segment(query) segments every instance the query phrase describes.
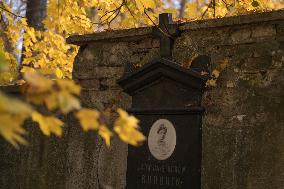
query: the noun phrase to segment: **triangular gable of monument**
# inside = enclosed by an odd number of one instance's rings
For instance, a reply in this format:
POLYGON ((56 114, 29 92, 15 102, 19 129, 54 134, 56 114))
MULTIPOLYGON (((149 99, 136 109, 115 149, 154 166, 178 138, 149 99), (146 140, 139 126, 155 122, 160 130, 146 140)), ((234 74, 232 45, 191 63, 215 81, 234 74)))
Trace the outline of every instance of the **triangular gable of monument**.
POLYGON ((118 81, 118 84, 123 88, 125 92, 130 93, 135 93, 136 90, 143 88, 151 87, 150 82, 152 85, 154 80, 158 82, 162 78, 166 78, 182 84, 190 88, 202 89, 204 87, 207 77, 201 75, 197 72, 193 70, 184 68, 180 66, 176 63, 167 59, 161 58, 162 59, 155 60, 147 64, 131 73, 126 74, 123 78, 118 81))

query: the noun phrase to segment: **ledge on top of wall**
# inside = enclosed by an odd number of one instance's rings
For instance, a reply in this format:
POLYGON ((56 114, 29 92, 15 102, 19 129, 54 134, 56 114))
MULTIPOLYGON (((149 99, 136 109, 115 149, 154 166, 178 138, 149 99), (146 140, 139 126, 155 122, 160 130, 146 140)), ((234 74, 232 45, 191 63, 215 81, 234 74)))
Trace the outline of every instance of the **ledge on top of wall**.
MULTIPOLYGON (((258 13, 221 18, 214 19, 200 20, 192 21, 179 24, 179 28, 181 31, 194 30, 207 28, 226 27, 224 26, 239 25, 250 24, 264 22, 273 21, 284 20, 284 9, 260 13, 258 13)), ((149 37, 153 37, 152 33, 154 26, 150 27, 146 27, 127 29, 108 31, 100 32, 91 34, 70 36, 67 40, 68 43, 78 45, 83 45, 89 42, 98 41, 128 41, 137 40, 149 37)))

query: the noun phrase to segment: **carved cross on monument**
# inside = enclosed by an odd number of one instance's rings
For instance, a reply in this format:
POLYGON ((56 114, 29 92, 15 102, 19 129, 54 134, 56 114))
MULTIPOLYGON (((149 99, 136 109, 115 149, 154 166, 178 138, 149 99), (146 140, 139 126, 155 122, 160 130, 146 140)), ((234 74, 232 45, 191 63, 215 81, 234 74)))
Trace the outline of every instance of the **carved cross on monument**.
POLYGON ((172 14, 170 13, 163 13, 159 15, 159 26, 154 28, 153 34, 158 37, 160 38, 160 56, 163 58, 172 59, 172 50, 174 42, 174 37, 178 35, 179 33, 177 24, 174 24, 172 18, 172 14))

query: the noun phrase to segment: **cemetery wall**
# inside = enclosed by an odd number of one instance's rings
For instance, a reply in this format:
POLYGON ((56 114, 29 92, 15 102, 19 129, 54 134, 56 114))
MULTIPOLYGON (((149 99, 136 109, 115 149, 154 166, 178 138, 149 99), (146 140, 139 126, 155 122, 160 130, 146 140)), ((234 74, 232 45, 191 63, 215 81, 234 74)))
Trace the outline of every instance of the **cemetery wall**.
MULTIPOLYGON (((205 54, 210 56, 212 60, 212 68, 220 71, 216 86, 207 88, 203 97, 203 105, 206 109, 203 120, 203 138, 202 189, 284 189, 284 110, 283 106, 284 86, 284 10, 272 12, 252 15, 200 21, 196 21, 180 24, 181 35, 176 38, 173 51, 173 57, 175 61, 185 67, 190 67, 190 63, 195 54, 205 54)), ((10 186, 6 188, 35 188, 35 186, 45 186, 39 188, 107 188, 111 186, 116 189, 124 188, 127 164, 127 145, 116 138, 112 140, 112 146, 108 148, 104 145, 102 140, 93 133, 83 133, 74 118, 66 116, 67 123, 66 131, 62 139, 39 137, 38 130, 31 132, 29 139, 32 146, 16 151, 1 143, 6 152, 1 155, 0 186, 10 186)), ((70 43, 77 44, 81 47, 74 63, 73 77, 82 87, 82 101, 85 106, 109 111, 111 115, 110 123, 115 116, 115 111, 118 107, 129 108, 131 104, 131 98, 124 93, 115 81, 122 76, 125 63, 132 63, 138 67, 159 56, 159 40, 152 36, 152 27, 114 31, 109 31, 81 36, 73 36, 68 39, 70 43)))

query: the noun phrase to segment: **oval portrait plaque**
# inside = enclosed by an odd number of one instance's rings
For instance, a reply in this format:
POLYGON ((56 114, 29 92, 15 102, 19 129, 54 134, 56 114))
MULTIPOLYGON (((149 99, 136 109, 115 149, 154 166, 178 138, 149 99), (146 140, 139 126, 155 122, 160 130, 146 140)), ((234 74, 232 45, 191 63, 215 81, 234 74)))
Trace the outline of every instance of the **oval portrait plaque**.
POLYGON ((150 130, 148 138, 148 146, 151 154, 158 160, 165 160, 169 158, 172 154, 174 151, 176 144, 176 133, 175 129, 173 125, 169 120, 165 119, 159 119, 153 124, 150 130))

